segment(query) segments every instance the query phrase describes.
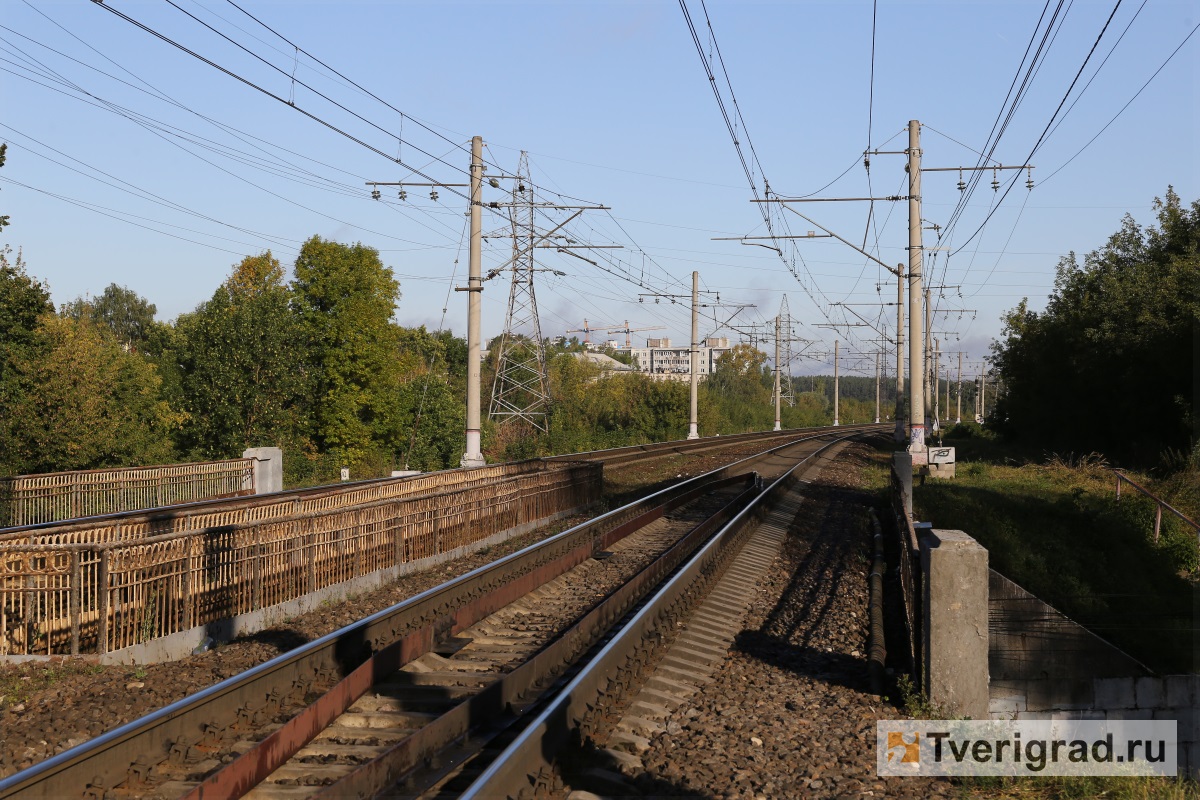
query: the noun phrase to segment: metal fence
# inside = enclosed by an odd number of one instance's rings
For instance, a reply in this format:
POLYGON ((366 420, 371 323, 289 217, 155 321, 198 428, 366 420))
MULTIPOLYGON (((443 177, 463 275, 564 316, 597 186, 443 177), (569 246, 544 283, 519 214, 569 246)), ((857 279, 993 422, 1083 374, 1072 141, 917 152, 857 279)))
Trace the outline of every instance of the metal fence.
POLYGON ((237 497, 253 493, 253 459, 243 458, 223 461, 24 475, 0 478, 0 527, 21 526, 218 498, 237 497))
POLYGON ((1190 527, 1200 539, 1200 525, 1159 497, 1155 495, 1124 474, 1122 470, 1115 468, 1109 468, 1116 478, 1115 492, 1116 500, 1120 501, 1122 493, 1122 484, 1126 483, 1139 493, 1153 501, 1156 505, 1153 532, 1155 544, 1159 541, 1164 509, 1190 527))
POLYGON ((286 601, 383 568, 443 553, 516 526, 591 503, 600 496, 602 468, 597 464, 553 464, 527 462, 474 470, 437 473, 418 479, 345 487, 272 504, 257 504, 188 517, 192 529, 155 534, 147 519, 96 527, 70 526, 64 531, 30 531, 6 535, 0 543, 0 655, 104 653, 286 601))
POLYGON ((920 630, 923 624, 921 554, 916 526, 909 510, 911 506, 911 497, 906 497, 907 491, 911 491, 911 480, 907 484, 899 477, 894 462, 890 471, 892 488, 892 519, 897 534, 896 541, 898 564, 898 572, 906 637, 907 655, 910 661, 914 679, 918 677, 922 656, 920 630))

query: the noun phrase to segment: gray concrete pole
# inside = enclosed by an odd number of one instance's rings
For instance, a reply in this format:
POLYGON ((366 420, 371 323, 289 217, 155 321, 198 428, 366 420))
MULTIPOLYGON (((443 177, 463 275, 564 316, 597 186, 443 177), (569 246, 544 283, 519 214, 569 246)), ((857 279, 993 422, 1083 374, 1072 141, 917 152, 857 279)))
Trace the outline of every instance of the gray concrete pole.
POLYGON ((698 341, 699 329, 698 311, 699 303, 699 280, 698 271, 692 271, 692 307, 691 330, 690 367, 690 417, 688 439, 699 439, 698 428, 698 381, 699 359, 699 345, 698 341))
POLYGON ((945 405, 946 421, 949 422, 950 396, 950 379, 948 369, 947 370, 947 374, 945 380, 945 405))
POLYGON ((958 353, 958 372, 957 381, 956 404, 956 424, 961 424, 961 410, 962 370, 962 352, 958 353))
POLYGON ((834 362, 834 376, 833 399, 834 406, 833 411, 833 425, 838 427, 839 423, 839 351, 840 341, 835 339, 834 362))
POLYGON ((981 417, 986 422, 986 364, 981 376, 981 390, 980 395, 981 417))
POLYGON ((933 391, 933 428, 939 431, 941 426, 940 407, 941 388, 940 379, 940 342, 934 340, 933 345, 931 371, 931 380, 933 391))
POLYGON ((909 348, 909 397, 910 401, 909 416, 910 426, 909 453, 925 452, 924 343, 922 307, 923 282, 922 277, 923 248, 921 223, 920 126, 918 121, 910 120, 908 127, 909 136, 908 157, 909 189, 909 348))
POLYGON ((880 421, 880 392, 881 374, 880 367, 881 353, 876 353, 876 387, 875 416, 874 421, 877 425, 880 421))
POLYGON ((481 352, 481 293, 483 289, 481 275, 481 229, 482 139, 479 135, 472 138, 472 154, 470 170, 470 224, 469 259, 467 344, 468 348, 466 439, 465 452, 460 463, 463 468, 482 467, 485 463, 481 450, 480 432, 481 352))
POLYGON ((931 292, 927 287, 924 291, 924 348, 925 358, 923 363, 925 380, 924 384, 926 405, 925 414, 927 430, 932 416, 935 402, 933 358, 931 314, 931 292))
POLYGON ((905 426, 903 416, 903 400, 905 388, 904 371, 904 264, 897 264, 897 307, 896 330, 896 399, 894 440, 899 443, 905 441, 905 426))
POLYGON ((774 398, 775 412, 774 431, 781 431, 781 372, 782 366, 780 362, 780 336, 781 322, 780 315, 777 315, 775 322, 775 367, 774 398))

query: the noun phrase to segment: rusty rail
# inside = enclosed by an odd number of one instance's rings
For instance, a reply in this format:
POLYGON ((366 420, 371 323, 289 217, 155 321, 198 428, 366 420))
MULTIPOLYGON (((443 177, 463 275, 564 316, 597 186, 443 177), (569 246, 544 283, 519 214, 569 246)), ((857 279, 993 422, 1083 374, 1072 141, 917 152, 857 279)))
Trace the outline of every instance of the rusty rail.
POLYGON ((218 498, 227 498, 253 494, 253 459, 242 458, 222 461, 20 475, 0 478, 0 527, 22 526, 218 498))
POLYGON ((1109 468, 1116 478, 1115 496, 1118 503, 1121 498, 1121 491, 1122 483, 1127 483, 1141 494, 1155 502, 1156 506, 1154 525, 1154 541, 1157 545, 1159 540, 1164 508, 1195 531, 1200 540, 1200 524, 1191 519, 1168 503, 1146 489, 1123 473, 1119 468, 1109 468))

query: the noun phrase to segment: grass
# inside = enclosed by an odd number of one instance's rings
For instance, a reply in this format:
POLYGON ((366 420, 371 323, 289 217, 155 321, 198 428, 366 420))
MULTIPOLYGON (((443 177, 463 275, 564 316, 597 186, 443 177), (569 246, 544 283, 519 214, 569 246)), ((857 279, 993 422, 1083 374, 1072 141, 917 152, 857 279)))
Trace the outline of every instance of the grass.
POLYGON ((13 665, 0 669, 0 708, 7 708, 27 701, 33 694, 53 686, 61 680, 77 675, 98 674, 106 669, 103 665, 76 660, 65 660, 49 664, 34 662, 13 665))
POLYGON ((1178 520, 1164 518, 1160 542, 1153 542, 1153 503, 1127 494, 1117 503, 1113 478, 1098 457, 1070 458, 1050 457, 1042 463, 1024 461, 1002 444, 978 436, 946 442, 956 446, 957 475, 950 481, 928 480, 914 488, 914 515, 919 519, 932 521, 936 527, 964 530, 988 548, 991 567, 1161 673, 1180 673, 1195 669, 1192 648, 1198 555, 1195 535, 1178 520))
POLYGON ((1140 777, 1040 777, 1002 778, 990 777, 964 778, 955 780, 966 797, 1012 800, 1081 800, 1085 798, 1105 798, 1109 800, 1200 800, 1200 790, 1194 781, 1144 776, 1140 777))

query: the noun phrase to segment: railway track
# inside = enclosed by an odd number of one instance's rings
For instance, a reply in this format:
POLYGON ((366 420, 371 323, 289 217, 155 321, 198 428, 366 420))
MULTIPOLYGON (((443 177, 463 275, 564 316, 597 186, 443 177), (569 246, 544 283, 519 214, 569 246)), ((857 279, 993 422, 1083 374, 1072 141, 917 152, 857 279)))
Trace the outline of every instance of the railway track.
POLYGON ((493 750, 508 742, 522 713, 536 709, 539 695, 565 680, 574 662, 719 528, 746 515, 744 509, 760 492, 755 470, 773 480, 804 456, 824 446, 833 433, 811 435, 644 498, 419 595, 1 781, 0 797, 240 796, 251 790, 252 797, 365 796, 409 780, 403 793, 417 794, 463 777, 459 767, 491 742, 493 750))

